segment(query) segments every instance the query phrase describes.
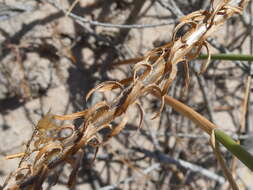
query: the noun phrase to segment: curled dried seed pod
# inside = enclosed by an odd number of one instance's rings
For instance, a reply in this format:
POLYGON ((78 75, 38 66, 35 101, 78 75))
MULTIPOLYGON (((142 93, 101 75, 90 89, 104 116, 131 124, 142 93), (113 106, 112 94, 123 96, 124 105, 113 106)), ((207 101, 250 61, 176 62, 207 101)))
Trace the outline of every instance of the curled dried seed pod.
MULTIPOLYGON (((109 136, 105 139, 104 140, 99 138, 99 135, 98 137, 96 133, 94 138, 97 142, 95 145, 93 141, 91 144, 93 147, 97 147, 99 148, 100 146, 104 146, 109 140, 109 136)), ((113 129, 112 124, 105 124, 107 125, 100 126, 98 130, 99 131, 103 129, 108 128, 112 131, 113 129)))
POLYGON ((100 111, 104 110, 108 110, 110 107, 106 101, 101 101, 103 102, 99 102, 97 103, 93 106, 87 110, 87 115, 86 113, 85 117, 87 120, 94 115, 94 113, 100 110, 100 111))
POLYGON ((94 88, 90 90, 86 96, 86 101, 88 101, 88 100, 92 94, 96 91, 100 92, 111 91, 112 89, 119 88, 122 90, 124 89, 123 85, 119 82, 115 81, 108 81, 104 82, 100 84, 94 88))
POLYGON ((95 111, 103 107, 107 107, 105 108, 109 109, 109 106, 106 101, 103 101, 99 102, 94 105, 88 109, 84 110, 85 111, 78 112, 71 114, 64 115, 62 116, 58 115, 54 115, 53 117, 58 120, 75 120, 75 119, 83 117, 85 119, 86 117, 86 119, 90 117, 95 111))
POLYGON ((15 176, 16 180, 19 181, 23 179, 28 175, 33 173, 33 169, 32 169, 31 165, 25 164, 27 165, 24 165, 17 169, 12 175, 15 176), (24 172, 24 170, 27 172, 23 173, 21 172, 24 172))
POLYGON ((142 90, 142 94, 149 93, 152 91, 156 92, 159 95, 161 102, 160 108, 155 115, 151 117, 152 120, 158 117, 161 113, 164 107, 164 100, 162 92, 159 86, 155 84, 151 84, 149 85, 142 90))
POLYGON ((53 122, 53 116, 49 111, 43 118, 38 121, 38 123, 36 127, 36 129, 40 131, 44 131, 50 129, 59 127, 54 123, 53 122))
POLYGON ((189 69, 189 65, 187 60, 184 60, 184 64, 183 65, 185 74, 184 83, 185 83, 183 91, 186 92, 188 90, 189 86, 190 78, 189 69))
MULTIPOLYGON (((103 125, 102 125, 98 127, 95 127, 91 125, 88 125, 86 132, 84 135, 85 137, 85 135, 89 137, 92 137, 86 142, 89 142, 90 143, 90 140, 94 139, 98 140, 99 143, 99 141, 97 135, 97 133, 101 131, 103 129, 107 128, 112 129, 112 125, 108 123, 103 125), (91 126, 93 127, 90 127, 91 126)), ((92 141, 91 143, 92 144, 92 141)))
POLYGON ((123 113, 125 113, 129 105, 133 104, 140 95, 141 97, 141 91, 144 87, 142 82, 138 80, 136 80, 134 84, 131 88, 126 90, 127 91, 123 91, 122 96, 119 101, 120 103, 117 108, 115 113, 115 117, 121 115, 123 113))
MULTIPOLYGON (((162 93, 163 95, 167 94, 169 88, 176 77, 177 73, 177 65, 175 64, 171 64, 171 69, 169 70, 171 70, 169 74, 169 77, 165 80, 165 84, 163 86, 162 93)), ((181 61, 185 61, 183 60, 185 59, 181 60, 181 61)))
POLYGON ((118 81, 123 85, 128 85, 133 81, 133 77, 131 77, 118 81))
POLYGON ((193 12, 181 18, 180 17, 180 21, 185 22, 187 20, 191 20, 196 22, 203 21, 203 20, 205 16, 208 12, 205 10, 200 10, 193 12))
POLYGON ((139 128, 140 130, 143 124, 144 112, 144 111, 142 107, 139 102, 136 101, 135 104, 139 110, 140 114, 140 121, 138 125, 138 130, 139 132, 139 128))
POLYGON ((134 71, 133 74, 133 78, 134 82, 139 79, 139 80, 143 80, 151 73, 153 69, 151 65, 147 63, 143 63, 142 62, 138 63, 134 66, 133 71, 134 71), (144 71, 138 78, 137 76, 137 72, 141 70, 140 69, 143 67, 146 67, 146 71, 145 69, 144 71))
POLYGON ((193 50, 186 54, 186 59, 191 60, 192 60, 198 57, 202 48, 203 43, 202 42, 198 42, 194 44, 193 49, 193 50))
POLYGON ((186 25, 190 25, 190 28, 187 33, 183 35, 182 40, 183 44, 185 41, 185 37, 186 39, 188 35, 189 36, 192 32, 193 31, 195 31, 197 27, 198 23, 194 22, 196 21, 188 20, 184 20, 186 21, 183 21, 176 26, 173 33, 172 41, 176 41, 176 37, 178 32, 182 27, 186 25))
POLYGON ((157 58, 163 55, 164 55, 165 51, 166 52, 173 46, 174 42, 173 41, 166 43, 166 44, 154 49, 146 53, 144 57, 146 58, 144 60, 152 61, 152 62, 156 60, 157 60, 157 58))
MULTIPOLYGON (((98 128, 99 127, 94 127, 94 125, 90 124, 83 124, 86 126, 82 128, 84 129, 81 134, 77 141, 75 141, 75 144, 65 152, 63 158, 67 157, 66 156, 75 154, 77 151, 85 145, 89 143, 89 141, 96 137, 96 133, 104 127, 105 126, 101 126, 98 128)), ((87 123, 87 122, 88 121, 84 122, 87 123)))
POLYGON ((72 120, 83 117, 87 114, 87 112, 89 111, 85 110, 83 111, 82 111, 71 114, 60 116, 61 115, 56 115, 52 116, 55 118, 53 119, 62 120, 72 120))
POLYGON ((37 133, 39 134, 35 136, 34 145, 35 149, 32 151, 36 151, 40 149, 45 146, 48 142, 54 141, 54 137, 50 136, 46 133, 37 133))
POLYGON ((36 164, 43 155, 44 157, 44 159, 47 160, 51 158, 51 156, 52 156, 63 151, 63 148, 61 144, 59 143, 54 142, 50 142, 50 143, 41 148, 40 149, 35 158, 33 165, 35 166, 36 164))
POLYGON ((75 126, 73 125, 65 125, 67 126, 63 126, 58 129, 57 132, 58 135, 57 136, 55 139, 56 140, 63 141, 70 138, 74 136, 75 126), (61 134, 62 134, 64 130, 71 130, 71 133, 66 136, 62 137, 61 138, 61 134))
POLYGON ((111 129, 111 131, 107 137, 106 140, 105 140, 98 145, 103 146, 108 143, 110 139, 114 136, 115 136, 121 132, 127 123, 128 122, 128 118, 126 114, 125 115, 124 113, 123 118, 119 124, 114 127, 111 125, 107 125, 103 128, 107 127, 106 126, 111 129))
POLYGON ((158 112, 152 117, 151 116, 151 120, 153 120, 160 116, 161 112, 162 113, 165 103, 164 96, 161 96, 160 100, 161 102, 160 108, 158 112))
POLYGON ((151 62, 150 64, 153 66, 157 65, 158 64, 165 58, 166 54, 167 53, 169 52, 171 45, 172 47, 172 42, 171 42, 166 46, 165 46, 162 48, 157 48, 156 50, 149 52, 149 55, 148 53, 145 59, 146 63, 151 62))
POLYGON ((68 181, 67 185, 68 183, 68 187, 73 187, 76 183, 76 178, 78 170, 78 169, 80 166, 82 160, 84 156, 84 152, 81 150, 79 150, 76 155, 77 155, 75 160, 76 161, 72 162, 71 166, 72 164, 72 170, 69 177, 68 181))
POLYGON ((218 4, 218 6, 214 8, 210 17, 209 16, 209 20, 212 22, 210 22, 210 26, 214 23, 214 19, 218 12, 223 9, 223 7, 231 0, 227 1, 229 0, 223 0, 222 2, 218 4))
POLYGON ((49 170, 46 164, 43 164, 39 172, 38 171, 38 176, 36 177, 38 177, 36 181, 36 183, 34 183, 32 189, 36 189, 37 190, 41 189, 43 183, 48 174, 49 170))
POLYGON ((106 106, 102 106, 98 108, 93 112, 91 112, 91 113, 87 120, 92 123, 93 123, 107 113, 110 108, 108 105, 104 105, 106 106))
POLYGON ((206 59, 205 63, 202 64, 201 67, 199 74, 203 74, 206 70, 211 60, 211 54, 209 50, 208 43, 207 41, 203 41, 203 44, 206 48, 208 56, 207 61, 206 59))
POLYGON ((235 12, 233 13, 242 14, 243 9, 240 7, 228 5, 224 6, 224 9, 228 10, 232 10, 235 12))
POLYGON ((124 114, 123 118, 119 124, 114 128, 113 129, 110 135, 110 138, 114 136, 115 136, 121 132, 127 123, 128 122, 128 118, 126 114, 124 114))
POLYGON ((154 60, 156 61, 151 65, 155 66, 162 63, 165 65, 166 65, 166 63, 164 59, 166 53, 164 50, 162 53, 158 58, 159 59, 154 60))

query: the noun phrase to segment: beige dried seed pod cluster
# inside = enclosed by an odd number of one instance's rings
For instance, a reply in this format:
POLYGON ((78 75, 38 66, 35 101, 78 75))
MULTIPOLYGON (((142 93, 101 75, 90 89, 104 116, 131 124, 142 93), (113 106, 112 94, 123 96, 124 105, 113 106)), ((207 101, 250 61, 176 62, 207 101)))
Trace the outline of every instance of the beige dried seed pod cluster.
POLYGON ((136 105, 140 112, 141 117, 139 127, 141 127, 144 113, 143 109, 138 101, 139 97, 152 92, 156 94, 161 100, 161 106, 153 118, 159 117, 163 109, 166 95, 172 83, 177 75, 177 64, 184 61, 184 67, 187 74, 185 78, 186 89, 189 82, 189 73, 188 62, 198 56, 202 47, 205 47, 209 56, 207 60, 201 67, 200 73, 205 72, 210 60, 210 53, 206 39, 221 25, 234 14, 241 13, 247 4, 248 0, 224 0, 218 2, 216 6, 212 5, 216 2, 212 1, 211 11, 196 11, 182 18, 174 31, 172 41, 147 53, 144 57, 137 59, 138 63, 134 67, 132 73, 132 77, 121 81, 107 81, 102 83, 90 91, 87 95, 86 100, 96 91, 99 92, 111 91, 114 89, 120 89, 120 95, 111 102, 102 101, 97 103, 86 110, 72 114, 63 116, 59 116, 48 114, 40 120, 32 139, 28 144, 26 153, 16 155, 16 157, 22 156, 18 169, 14 172, 6 182, 4 186, 7 189, 40 189, 43 183, 50 171, 63 162, 69 163, 73 169, 69 179, 69 186, 75 185, 75 177, 84 153, 82 148, 88 145, 92 145, 95 149, 107 142, 112 137, 118 134, 124 127, 128 120, 126 112, 130 105, 136 105), (77 129, 73 126, 58 126, 53 120, 73 120, 77 118, 83 118, 83 124, 77 129), (108 135, 103 141, 98 136, 99 131, 105 128, 111 129, 108 135), (186 24, 190 27, 183 36, 177 37, 177 31, 186 24), (117 126, 112 126, 110 123, 120 116, 124 117, 117 126), (64 130, 70 130, 70 135, 59 138, 59 134, 64 130))

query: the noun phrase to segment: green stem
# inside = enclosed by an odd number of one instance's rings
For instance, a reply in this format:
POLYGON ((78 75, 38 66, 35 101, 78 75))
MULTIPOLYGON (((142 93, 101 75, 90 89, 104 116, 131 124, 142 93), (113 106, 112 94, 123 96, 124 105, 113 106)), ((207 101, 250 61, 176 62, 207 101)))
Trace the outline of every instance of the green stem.
MULTIPOLYGON (((220 130, 218 130, 218 127, 214 124, 198 113, 190 107, 171 97, 167 95, 164 96, 165 100, 165 104, 166 104, 170 106, 175 110, 192 121, 197 125, 201 127, 207 134, 211 135, 213 130, 215 134, 216 140, 223 144, 226 148, 229 151, 234 155, 241 161, 252 171, 253 171, 253 156, 248 152, 241 146, 235 142, 232 138, 220 130)), ((156 96, 160 98, 160 94, 154 91, 153 94, 156 96)))
POLYGON ((234 155, 241 161, 252 171, 253 171, 253 156, 248 152, 241 146, 237 143, 229 136, 220 130, 216 129, 214 131, 216 139, 221 143, 234 155))
MULTIPOLYGON (((253 55, 249 55, 237 54, 212 54, 211 57, 212 60, 224 60, 239 61, 253 61, 253 55)), ((203 54, 201 55, 196 59, 207 59, 208 57, 208 55, 207 54, 203 54)))

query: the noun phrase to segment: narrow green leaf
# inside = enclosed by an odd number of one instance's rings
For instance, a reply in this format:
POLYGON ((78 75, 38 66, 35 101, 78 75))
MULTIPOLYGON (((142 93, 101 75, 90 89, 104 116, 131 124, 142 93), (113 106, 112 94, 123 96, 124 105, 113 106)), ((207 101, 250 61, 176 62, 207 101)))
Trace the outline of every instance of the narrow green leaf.
MULTIPOLYGON (((223 60, 238 61, 253 61, 253 55, 249 55, 237 54, 212 54, 211 56, 211 60, 223 60)), ((201 55, 196 59, 207 59, 208 57, 208 55, 204 54, 202 55, 201 55)))
POLYGON ((242 162, 252 171, 253 171, 253 156, 240 145, 233 140, 232 138, 220 130, 216 129, 214 130, 215 134, 215 138, 221 143, 234 155, 242 162))

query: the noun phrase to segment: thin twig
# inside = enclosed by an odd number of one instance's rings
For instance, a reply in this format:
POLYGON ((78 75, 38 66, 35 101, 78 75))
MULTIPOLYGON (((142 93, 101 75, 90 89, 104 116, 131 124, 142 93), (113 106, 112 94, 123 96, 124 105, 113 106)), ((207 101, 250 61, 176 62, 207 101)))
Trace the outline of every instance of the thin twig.
POLYGON ((35 9, 35 8, 28 5, 17 4, 13 5, 8 5, 4 3, 0 3, 0 21, 3 20, 5 20, 10 19, 10 18, 26 12, 30 12, 35 9))
POLYGON ((214 180, 221 184, 223 184, 225 180, 224 179, 224 178, 204 168, 181 159, 175 159, 168 156, 160 152, 152 152, 149 150, 143 148, 135 147, 137 148, 132 148, 136 151, 144 153, 146 156, 154 158, 158 160, 158 162, 166 164, 174 164, 183 168, 191 170, 193 172, 201 173, 204 176, 214 180))
POLYGON ((58 4, 54 1, 48 0, 43 0, 49 3, 59 10, 60 10, 65 14, 75 20, 83 23, 84 24, 88 24, 90 25, 103 27, 110 28, 116 28, 133 29, 138 29, 149 28, 160 27, 169 25, 177 23, 176 22, 176 20, 168 20, 170 21, 154 24, 118 24, 106 23, 93 20, 90 20, 83 17, 79 16, 64 9, 58 4))
MULTIPOLYGON (((100 188, 100 190, 110 190, 117 189, 117 187, 121 184, 123 184, 138 180, 141 177, 134 176, 130 176, 132 177, 129 177, 123 180, 120 180, 118 183, 111 185, 100 188)), ((160 165, 161 164, 157 163, 155 164, 154 164, 142 171, 143 174, 148 174, 152 172, 153 170, 157 170, 160 169, 160 165)))
POLYGON ((163 0, 157 0, 157 1, 160 5, 166 9, 168 9, 176 18, 180 18, 180 17, 184 16, 184 15, 180 9, 179 9, 174 0, 172 0, 168 1, 168 4, 164 3, 163 0))
POLYGON ((210 99, 208 92, 207 86, 207 82, 204 79, 202 75, 197 75, 199 74, 195 73, 196 76, 200 87, 200 89, 202 93, 203 97, 206 107, 207 111, 210 121, 214 122, 213 121, 213 111, 210 99))
POLYGON ((248 75, 247 80, 244 96, 244 99, 242 105, 241 119, 240 126, 238 132, 239 135, 245 131, 246 115, 248 108, 249 95, 250 91, 251 80, 251 76, 249 76, 248 75))
MULTIPOLYGON (((213 47, 217 49, 222 53, 227 54, 231 54, 231 51, 230 51, 225 47, 214 39, 210 38, 209 37, 208 41, 213 47)), ((243 70, 243 71, 248 72, 248 68, 247 65, 240 61, 239 60, 241 59, 237 60, 234 59, 233 63, 237 64, 235 65, 237 66, 243 70)), ((230 58, 229 60, 231 60, 230 58)))
POLYGON ((218 161, 221 166, 223 171, 231 186, 233 190, 239 190, 239 189, 231 173, 228 169, 225 163, 225 161, 222 156, 221 153, 220 148, 219 150, 219 145, 216 141, 214 131, 213 131, 211 136, 210 139, 210 143, 214 153, 218 161))
MULTIPOLYGON (((246 114, 246 124, 245 128, 246 132, 247 133, 253 130, 252 128, 253 126, 252 118, 251 116, 253 112, 253 108, 251 104, 249 102, 248 107, 246 114)), ((250 2, 250 53, 252 56, 253 52, 253 3, 251 0, 250 2)), ((252 60, 248 62, 249 66, 251 81, 253 77, 253 64, 252 60)), ((251 99, 252 95, 251 91, 249 91, 249 100, 251 99)))

